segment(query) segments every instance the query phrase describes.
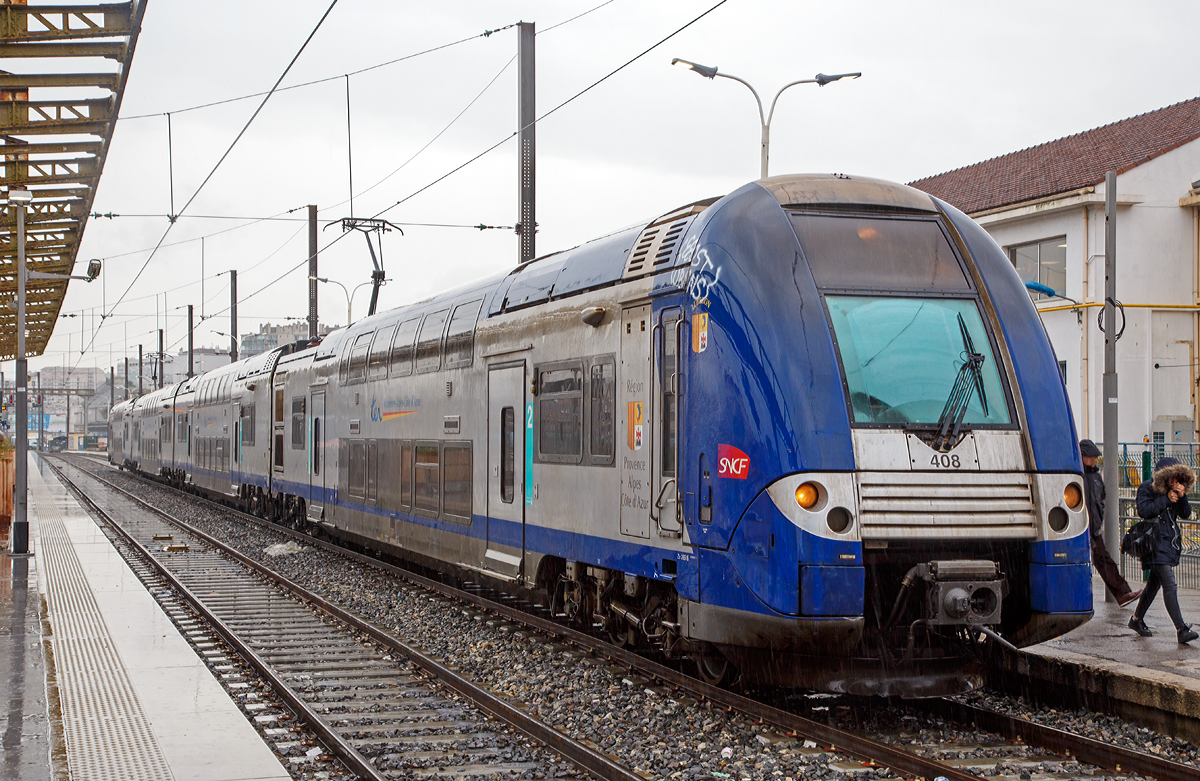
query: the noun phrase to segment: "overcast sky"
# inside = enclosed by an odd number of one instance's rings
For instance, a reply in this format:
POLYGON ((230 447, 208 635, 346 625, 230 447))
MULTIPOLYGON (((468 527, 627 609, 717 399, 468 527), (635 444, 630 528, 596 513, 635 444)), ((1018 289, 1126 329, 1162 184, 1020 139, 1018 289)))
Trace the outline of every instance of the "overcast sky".
MULTIPOLYGON (((537 23, 537 107, 541 115, 709 9, 715 2, 612 0, 501 2, 405 3, 383 0, 340 0, 284 81, 282 86, 335 77, 321 84, 277 92, 176 224, 105 326, 96 331, 100 311, 122 296, 167 228, 171 208, 166 113, 171 112, 175 211, 182 209, 256 108, 261 97, 191 111, 187 108, 269 90, 327 8, 330 0, 211 0, 205 3, 150 0, 94 210, 124 216, 88 221, 79 258, 104 258, 103 281, 70 284, 61 319, 45 356, 29 365, 110 366, 142 343, 151 351, 164 318, 170 353, 186 346, 186 304, 213 317, 197 327, 196 346, 227 346, 228 269, 238 269, 240 333, 307 315, 306 269, 307 241, 304 221, 215 218, 305 217, 305 204, 317 203, 322 225, 349 215, 352 171, 355 216, 375 216, 502 140, 498 149, 382 215, 395 223, 514 225, 517 211, 515 28, 349 77, 352 167, 348 162, 346 74, 524 21, 537 23)), ((538 254, 564 249, 704 197, 724 194, 758 177, 758 115, 749 89, 728 79, 709 80, 669 65, 674 56, 714 66, 750 81, 768 104, 780 85, 817 74, 862 71, 860 80, 792 87, 780 100, 772 124, 771 173, 847 172, 907 182, 1195 97, 1200 91, 1195 32, 1200 29, 1200 2, 822 2, 729 0, 710 14, 537 125, 538 254)), ((409 226, 382 238, 388 283, 381 293, 381 311, 513 266, 518 242, 512 231, 409 226)), ((348 236, 320 254, 320 273, 352 288, 369 280, 371 261, 361 236, 348 236)), ((321 323, 346 324, 346 299, 340 287, 320 285, 321 323)), ((354 318, 366 315, 369 286, 354 297, 354 318)), ((321 231, 322 247, 342 233, 336 223, 321 231)), ((39 63, 9 64, 15 72, 36 72, 39 63)))

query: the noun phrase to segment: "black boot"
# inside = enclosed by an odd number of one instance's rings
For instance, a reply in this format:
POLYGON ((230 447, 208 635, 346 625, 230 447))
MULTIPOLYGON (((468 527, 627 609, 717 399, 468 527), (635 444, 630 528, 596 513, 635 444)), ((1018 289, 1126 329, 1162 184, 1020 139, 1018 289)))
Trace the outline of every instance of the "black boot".
POLYGON ((1186 626, 1178 631, 1178 640, 1180 644, 1185 644, 1197 639, 1200 635, 1193 629, 1190 626, 1186 626))
POLYGON ((1138 634, 1143 637, 1149 637, 1153 634, 1142 618, 1135 615, 1130 618, 1128 626, 1138 634))

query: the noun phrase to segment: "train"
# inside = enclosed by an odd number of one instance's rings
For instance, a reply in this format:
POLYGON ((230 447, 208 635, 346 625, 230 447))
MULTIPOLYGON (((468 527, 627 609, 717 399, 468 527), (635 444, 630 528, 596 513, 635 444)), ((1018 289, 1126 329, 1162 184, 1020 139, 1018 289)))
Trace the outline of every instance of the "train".
POLYGON ((770 177, 431 298, 360 320, 315 342, 286 345, 113 406, 108 440, 110 462, 225 501, 258 516, 402 558, 460 579, 537 597, 562 619, 689 666, 710 683, 911 697, 969 690, 999 645, 1029 646, 1063 634, 1092 617, 1092 591, 1081 462, 1063 376, 1037 312, 1007 254, 963 212, 917 189, 876 179, 839 174, 770 177))

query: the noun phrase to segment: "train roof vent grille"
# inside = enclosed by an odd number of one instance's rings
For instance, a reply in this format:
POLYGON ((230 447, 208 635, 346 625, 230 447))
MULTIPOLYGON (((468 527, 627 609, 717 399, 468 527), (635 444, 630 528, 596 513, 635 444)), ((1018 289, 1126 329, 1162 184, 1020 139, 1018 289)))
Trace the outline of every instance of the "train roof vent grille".
POLYGON ((696 214, 703 210, 704 206, 694 204, 663 216, 644 229, 631 249, 622 278, 626 280, 635 278, 670 267, 678 250, 682 236, 696 214))

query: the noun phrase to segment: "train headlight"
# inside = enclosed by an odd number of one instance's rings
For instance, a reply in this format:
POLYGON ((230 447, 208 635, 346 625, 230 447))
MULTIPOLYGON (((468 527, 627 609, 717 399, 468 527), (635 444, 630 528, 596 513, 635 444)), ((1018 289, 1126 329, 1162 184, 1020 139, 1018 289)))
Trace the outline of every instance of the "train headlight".
POLYGON ((813 482, 804 482, 796 490, 795 496, 797 504, 802 508, 807 510, 813 508, 817 503, 821 494, 819 486, 813 482))
POLYGON ((1067 485, 1063 493, 1063 500, 1067 507, 1073 510, 1078 510, 1083 501, 1083 493, 1080 487, 1077 483, 1072 482, 1067 485))

